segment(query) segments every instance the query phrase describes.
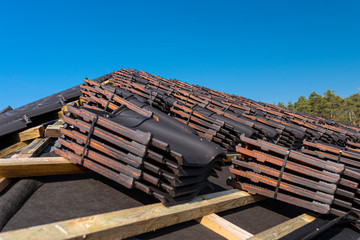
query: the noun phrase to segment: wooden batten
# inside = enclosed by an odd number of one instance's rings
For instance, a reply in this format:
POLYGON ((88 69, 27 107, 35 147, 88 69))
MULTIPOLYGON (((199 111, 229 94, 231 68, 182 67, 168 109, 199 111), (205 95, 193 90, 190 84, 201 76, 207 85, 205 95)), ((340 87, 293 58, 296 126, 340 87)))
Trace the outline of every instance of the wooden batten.
POLYGON ((86 169, 78 165, 73 164, 68 160, 64 158, 60 157, 41 157, 39 158, 20 158, 0 159, 0 178, 9 178, 26 177, 43 176, 50 175, 69 174, 82 173, 87 171, 86 169))
POLYGON ((254 235, 221 217, 216 214, 211 214, 206 216, 205 216, 200 219, 198 219, 199 223, 218 234, 227 239, 234 240, 243 240, 251 238, 254 235))
POLYGON ((289 220, 274 227, 257 234, 251 238, 249 239, 252 240, 272 240, 279 239, 302 227, 307 224, 315 220, 316 218, 308 214, 303 214, 295 218, 289 220))
POLYGON ((227 190, 227 191, 212 193, 197 197, 193 200, 187 203, 166 207, 160 203, 107 213, 48 224, 12 231, 0 233, 0 240, 15 239, 34 239, 38 240, 47 239, 101 239, 123 239, 165 227, 195 219, 214 213, 242 206, 257 201, 260 196, 253 196, 245 192, 237 190, 227 190))
POLYGON ((28 141, 24 142, 19 142, 8 147, 4 149, 0 150, 0 158, 4 157, 22 148, 26 147, 29 143, 28 141))

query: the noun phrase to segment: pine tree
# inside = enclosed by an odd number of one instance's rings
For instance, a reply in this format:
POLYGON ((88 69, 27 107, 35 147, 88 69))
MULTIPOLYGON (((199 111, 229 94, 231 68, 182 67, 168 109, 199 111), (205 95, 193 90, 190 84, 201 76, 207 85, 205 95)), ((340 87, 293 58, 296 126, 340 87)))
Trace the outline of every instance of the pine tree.
POLYGON ((300 112, 308 112, 308 101, 304 96, 300 96, 296 102, 294 104, 294 110, 300 112))
MULTIPOLYGON (((303 96, 299 97, 297 101, 293 104, 290 100, 286 107, 287 109, 317 115, 323 118, 330 119, 347 123, 350 123, 354 125, 360 125, 360 92, 353 94, 350 96, 343 99, 339 96, 335 94, 333 90, 328 89, 328 90, 324 92, 323 96, 319 95, 315 91, 310 94, 308 98, 303 96)), ((285 107, 285 103, 279 101, 278 106, 281 107, 285 107)))
POLYGON ((290 99, 287 105, 287 109, 292 110, 294 110, 294 107, 292 102, 291 101, 290 99))
POLYGON ((321 116, 322 114, 322 96, 317 94, 314 90, 309 96, 308 103, 309 104, 307 112, 316 115, 321 116))
POLYGON ((286 108, 285 104, 282 102, 278 102, 277 106, 284 108, 286 108))

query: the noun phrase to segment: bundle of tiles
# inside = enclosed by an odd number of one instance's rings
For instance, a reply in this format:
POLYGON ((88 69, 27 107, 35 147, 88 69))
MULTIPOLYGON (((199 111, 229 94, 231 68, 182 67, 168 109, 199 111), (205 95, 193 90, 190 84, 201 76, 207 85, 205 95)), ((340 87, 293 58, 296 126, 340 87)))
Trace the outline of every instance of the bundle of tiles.
POLYGON ((345 147, 345 148, 323 143, 304 141, 303 142, 303 146, 301 150, 304 153, 314 156, 318 158, 335 162, 341 163, 352 169, 356 171, 360 171, 360 152, 355 149, 345 147))
MULTIPOLYGON (((177 125, 185 125, 190 127, 193 131, 195 133, 206 140, 214 142, 228 150, 235 150, 235 146, 239 142, 239 138, 242 133, 237 130, 233 125, 226 124, 225 122, 203 115, 203 110, 200 106, 196 107, 190 108, 183 104, 173 101, 163 93, 158 91, 152 95, 155 97, 151 97, 152 92, 150 90, 139 92, 129 88, 115 84, 109 84, 101 85, 93 81, 85 79, 85 83, 81 86, 83 94, 81 98, 86 101, 85 106, 95 109, 100 109, 105 107, 112 111, 116 109, 125 102, 132 103, 142 108, 149 109, 159 115, 170 114, 176 122, 180 123, 177 125), (168 111, 164 111, 163 106, 172 106, 168 111), (127 99, 125 100, 121 97, 123 96, 127 99)), ((253 133, 251 130, 250 135, 253 133)))
MULTIPOLYGON (((302 146, 301 152, 316 157, 325 161, 330 161, 343 164, 345 165, 345 168, 350 169, 355 172, 360 173, 360 152, 350 148, 345 147, 345 148, 327 144, 315 142, 304 141, 302 146)), ((340 178, 350 181, 355 182, 351 185, 347 186, 338 186, 338 188, 342 188, 343 192, 347 191, 347 198, 342 199, 346 204, 344 211, 347 209, 356 209, 360 212, 360 188, 359 190, 360 178, 352 177, 342 173, 340 178)))
POLYGON ((235 100, 232 96, 203 87, 201 87, 174 80, 168 80, 142 72, 124 69, 113 73, 114 85, 132 92, 145 98, 156 107, 194 128, 202 136, 206 135, 207 139, 219 144, 229 151, 233 151, 239 142, 238 138, 241 134, 245 134, 246 136, 259 138, 285 146, 299 146, 305 136, 305 130, 301 129, 265 118, 263 113, 254 107, 246 107, 240 102, 235 100), (236 131, 229 136, 223 136, 228 130, 214 134, 214 129, 198 119, 199 116, 208 123, 215 125, 221 124, 229 127, 236 131))
MULTIPOLYGON (((168 106, 166 109, 167 113, 173 102, 181 103, 191 108, 195 106, 207 110, 207 118, 210 114, 214 118, 225 122, 230 125, 237 125, 238 130, 247 136, 265 140, 277 144, 281 146, 299 148, 301 147, 302 140, 314 141, 318 141, 344 147, 349 142, 360 142, 360 128, 351 125, 324 119, 313 115, 308 114, 298 113, 269 104, 257 102, 241 97, 209 89, 209 88, 192 85, 179 81, 173 79, 167 80, 163 78, 140 71, 122 69, 112 74, 116 85, 130 89, 141 95, 147 90, 147 97, 151 96, 156 100, 155 94, 159 99, 163 98, 168 106), (250 130, 254 132, 250 134, 250 130)), ((148 98, 151 103, 153 101, 148 98)))
MULTIPOLYGON (((359 128, 351 125, 324 119, 313 115, 298 113, 269 104, 256 102, 245 98, 216 91, 207 88, 189 84, 179 81, 173 79, 167 80, 157 76, 148 74, 141 71, 129 70, 124 69, 113 73, 118 85, 125 86, 121 84, 126 81, 129 83, 126 87, 131 88, 130 84, 139 85, 140 83, 142 89, 152 89, 152 91, 164 91, 167 97, 185 104, 190 108, 196 104, 208 110, 213 113, 218 120, 220 116, 222 121, 232 120, 241 124, 249 129, 250 128, 256 132, 256 138, 275 143, 282 146, 299 148, 303 139, 310 141, 319 141, 344 147, 349 142, 360 142, 360 132, 359 128)), ((242 132, 246 135, 248 133, 242 132)))
POLYGON ((352 138, 349 136, 356 136, 356 134, 347 134, 349 135, 344 134, 339 131, 333 131, 313 123, 299 121, 295 119, 290 120, 296 124, 305 128, 310 132, 310 131, 315 132, 315 136, 314 134, 310 135, 311 134, 307 135, 305 139, 309 141, 319 141, 325 143, 341 146, 345 146, 348 140, 351 141, 355 141, 353 140, 358 138, 352 138))
POLYGON ((241 158, 236 158, 232 160, 232 165, 229 172, 235 175, 227 180, 228 185, 250 192, 252 194, 258 194, 262 195, 315 211, 322 214, 333 214, 341 217, 351 210, 360 215, 359 199, 359 189, 360 171, 343 163, 327 159, 321 159, 291 148, 287 148, 280 146, 261 140, 256 140, 241 136, 242 145, 237 146, 237 152, 241 153, 241 158))
POLYGON ((61 130, 62 135, 56 144, 55 153, 68 159, 74 163, 82 165, 130 189, 139 189, 155 197, 165 204, 171 204, 190 200, 206 187, 211 186, 207 179, 210 175, 217 176, 215 169, 221 170, 222 160, 225 156, 224 151, 219 146, 207 141, 203 141, 197 136, 185 131, 157 118, 153 113, 130 104, 124 104, 110 114, 106 111, 95 110, 90 108, 78 107, 76 105, 68 106, 68 114, 64 117, 65 125, 61 130))
POLYGON ((151 78, 141 78, 137 77, 124 70, 114 73, 114 81, 113 85, 131 92, 147 99, 149 103, 152 106, 170 115, 179 121, 191 127, 196 131, 198 135, 221 146, 228 151, 234 151, 237 143, 241 134, 245 134, 247 136, 252 136, 256 133, 250 127, 242 123, 237 122, 225 117, 218 115, 214 112, 206 109, 206 102, 193 103, 191 94, 184 100, 181 96, 183 90, 176 88, 177 85, 168 81, 167 83, 158 81, 156 82, 152 81, 151 78))
POLYGON ((305 139, 309 141, 319 141, 340 146, 345 146, 349 142, 360 142, 360 129, 357 127, 352 125, 325 119, 312 115, 303 113, 299 113, 273 105, 265 103, 257 102, 237 96, 227 97, 229 102, 234 102, 238 104, 242 104, 251 110, 245 114, 252 116, 264 117, 268 120, 279 122, 283 125, 287 126, 291 125, 296 128, 305 132, 305 139))
POLYGON ((260 103, 268 109, 272 109, 273 112, 280 113, 280 115, 275 115, 272 117, 278 117, 278 119, 286 123, 291 123, 301 127, 307 131, 305 139, 309 141, 319 141, 330 144, 341 146, 343 147, 347 145, 347 142, 360 142, 360 129, 352 125, 321 118, 317 116, 309 114, 303 113, 299 113, 295 112, 272 105, 264 103, 260 103))

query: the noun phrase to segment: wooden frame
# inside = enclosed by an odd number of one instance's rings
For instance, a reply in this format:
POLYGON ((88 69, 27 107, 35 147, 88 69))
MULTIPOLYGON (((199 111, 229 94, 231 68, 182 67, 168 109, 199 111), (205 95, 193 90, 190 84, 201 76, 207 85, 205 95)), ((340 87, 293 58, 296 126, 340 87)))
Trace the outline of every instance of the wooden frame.
POLYGON ((8 232, 0 233, 0 240, 15 239, 34 239, 38 240, 49 239, 122 239, 134 236, 190 220, 197 219, 204 226, 224 237, 228 239, 241 240, 249 239, 254 240, 267 240, 278 239, 315 220, 315 217, 305 214, 296 217, 258 234, 254 235, 224 219, 214 213, 246 205, 264 199, 264 197, 256 195, 251 195, 245 192, 237 190, 226 190, 226 191, 208 194, 196 197, 192 202, 166 207, 160 203, 91 216, 47 224, 8 232))
POLYGON ((254 196, 242 191, 236 190, 227 190, 227 191, 212 193, 197 197, 190 202, 169 207, 165 207, 163 204, 159 203, 97 215, 48 224, 12 231, 1 233, 0 240, 15 239, 34 239, 38 240, 47 239, 80 239, 84 238, 91 239, 121 239, 130 237, 179 223, 184 222, 217 212, 223 211, 252 203, 264 198, 257 195, 254 196))

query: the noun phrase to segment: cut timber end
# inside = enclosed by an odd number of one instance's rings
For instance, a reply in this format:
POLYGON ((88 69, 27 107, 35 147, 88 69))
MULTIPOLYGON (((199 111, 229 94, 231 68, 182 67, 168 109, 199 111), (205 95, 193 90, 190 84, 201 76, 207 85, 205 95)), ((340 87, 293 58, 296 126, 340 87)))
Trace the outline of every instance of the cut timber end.
POLYGON ((40 125, 26 130, 19 133, 19 140, 21 141, 25 141, 41 137, 44 135, 45 129, 43 125, 40 125))
POLYGON ((206 216, 205 216, 198 220, 202 225, 206 227, 227 239, 236 240, 244 240, 250 238, 254 235, 241 228, 221 217, 215 214, 211 214, 206 216))
POLYGON ((24 177, 43 176, 50 175, 69 174, 82 173, 87 171, 86 169, 80 166, 76 165, 72 163, 68 160, 64 158, 60 157, 41 157, 39 158, 20 158, 4 159, 0 159, 0 178, 9 178, 24 177))
POLYGON ((270 240, 279 239, 302 227, 307 224, 315 220, 316 218, 310 215, 306 214, 303 214, 295 218, 289 220, 274 227, 255 235, 255 236, 249 239, 253 240, 270 240))
POLYGON ((60 128, 63 126, 64 122, 61 118, 60 120, 58 120, 55 124, 47 126, 46 130, 45 131, 45 137, 51 137, 56 138, 61 136, 60 132, 60 128))
POLYGON ((35 239, 37 240, 48 239, 50 235, 52 239, 82 239, 83 237, 89 239, 121 239, 134 236, 161 228, 199 218, 213 213, 235 208, 257 201, 262 196, 253 196, 245 192, 237 190, 229 190, 221 192, 213 193, 197 197, 190 202, 169 207, 166 207, 160 203, 102 214, 48 224, 2 233, 0 235, 0 240, 15 239, 35 239))

